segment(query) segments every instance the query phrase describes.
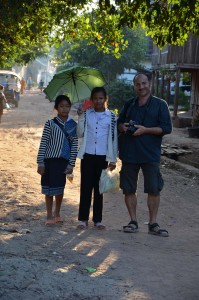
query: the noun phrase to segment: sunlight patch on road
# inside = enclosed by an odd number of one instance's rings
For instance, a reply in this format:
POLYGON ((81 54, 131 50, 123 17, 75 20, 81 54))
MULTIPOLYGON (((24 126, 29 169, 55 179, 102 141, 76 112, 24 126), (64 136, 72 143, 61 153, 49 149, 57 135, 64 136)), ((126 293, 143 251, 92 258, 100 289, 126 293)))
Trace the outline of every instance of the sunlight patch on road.
POLYGON ((9 241, 15 237, 16 237, 16 234, 4 234, 6 235, 2 235, 0 238, 0 242, 5 243, 3 244, 8 244, 9 241))
MULTIPOLYGON (((131 292, 128 293, 128 297, 131 297, 131 299, 144 300, 148 300, 152 299, 150 295, 144 292, 133 289, 133 290, 132 294, 131 292)), ((121 300, 126 300, 126 296, 124 297, 122 297, 121 300)))
POLYGON ((91 257, 95 255, 99 250, 100 249, 90 249, 90 250, 87 255, 89 257, 91 257))
POLYGON ((97 268, 97 272, 92 274, 93 277, 97 277, 102 275, 103 273, 107 272, 110 267, 118 260, 118 253, 114 251, 111 251, 106 257, 99 265, 97 268))
POLYGON ((59 268, 54 271, 56 272, 67 273, 76 266, 74 265, 76 264, 71 264, 66 267, 59 268))

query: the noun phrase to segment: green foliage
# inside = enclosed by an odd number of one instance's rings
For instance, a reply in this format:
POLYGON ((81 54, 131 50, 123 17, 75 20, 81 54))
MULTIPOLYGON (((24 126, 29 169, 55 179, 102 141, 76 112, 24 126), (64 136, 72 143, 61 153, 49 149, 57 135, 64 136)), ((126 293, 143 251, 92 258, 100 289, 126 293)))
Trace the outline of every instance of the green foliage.
POLYGON ((18 64, 27 63, 31 60, 35 59, 35 57, 46 54, 48 50, 46 46, 47 42, 48 33, 49 29, 45 11, 46 11, 45 4, 43 0, 42 5, 38 5, 35 1, 28 1, 6 0, 1 2, 1 10, 0 35, 0 67, 10 67, 14 63, 18 64))
POLYGON ((183 107, 181 108, 186 111, 188 111, 190 107, 189 108, 189 103, 190 97, 185 95, 184 92, 184 90, 183 92, 180 88, 179 91, 179 97, 178 104, 183 107))
POLYGON ((26 62, 34 58, 37 52, 46 52, 46 46, 54 45, 58 46, 64 41, 70 42, 82 39, 87 40, 88 43, 96 46, 98 50, 103 51, 104 53, 113 55, 117 58, 121 57, 121 52, 127 48, 128 42, 124 37, 123 27, 127 27, 133 29, 141 27, 146 30, 146 34, 152 37, 154 41, 158 46, 162 47, 166 44, 173 44, 182 45, 187 39, 189 34, 191 33, 199 36, 199 0, 164 0, 144 1, 136 0, 132 1, 120 0, 113 1, 105 0, 33 0, 3 0, 1 4, 0 41, 0 67, 11 65, 14 62, 26 62))
POLYGON ((82 66, 87 66, 94 67, 102 71, 108 83, 109 83, 116 78, 116 75, 123 73, 125 68, 128 69, 135 68, 141 68, 141 62, 145 59, 146 43, 146 38, 144 32, 139 29, 133 31, 126 28, 124 30, 125 37, 129 42, 128 46, 122 53, 121 57, 117 59, 113 55, 107 54, 103 52, 98 50, 96 45, 89 45, 87 41, 83 40, 77 41, 72 43, 68 43, 64 42, 55 52, 55 59, 58 64, 63 64, 67 61, 68 64, 73 64, 77 63, 82 66))
POLYGON ((117 109, 114 109, 110 110, 114 113, 115 113, 116 116, 120 115, 119 114, 119 110, 117 109))
POLYGON ((116 109, 120 111, 126 101, 136 96, 136 95, 133 89, 132 83, 127 83, 123 80, 113 80, 109 85, 107 89, 108 93, 108 99, 109 97, 108 104, 109 109, 116 109))
POLYGON ((191 85, 191 76, 189 72, 183 72, 182 74, 182 78, 183 84, 190 85, 191 85))

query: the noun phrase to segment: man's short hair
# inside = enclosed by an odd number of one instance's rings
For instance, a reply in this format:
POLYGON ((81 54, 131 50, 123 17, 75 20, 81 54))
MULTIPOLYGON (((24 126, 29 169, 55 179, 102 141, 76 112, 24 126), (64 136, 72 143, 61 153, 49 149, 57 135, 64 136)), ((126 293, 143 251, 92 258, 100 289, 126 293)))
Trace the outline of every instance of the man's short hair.
POLYGON ((148 79, 149 83, 150 82, 152 78, 151 75, 151 74, 143 72, 140 72, 136 74, 133 80, 133 83, 135 83, 136 78, 140 75, 145 75, 148 79))

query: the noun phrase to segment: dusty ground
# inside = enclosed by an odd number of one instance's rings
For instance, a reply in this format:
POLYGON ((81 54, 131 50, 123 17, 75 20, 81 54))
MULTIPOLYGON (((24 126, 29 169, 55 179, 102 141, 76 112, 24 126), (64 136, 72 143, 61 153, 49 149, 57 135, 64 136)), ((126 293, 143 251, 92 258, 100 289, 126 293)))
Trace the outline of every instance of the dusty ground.
MULTIPOLYGON (((65 221, 63 225, 52 228, 45 227, 45 211, 44 198, 40 191, 40 177, 36 171, 36 156, 43 126, 45 121, 53 116, 53 105, 36 91, 26 92, 22 97, 18 108, 5 112, 0 127, 0 227, 0 299, 5 300, 17 299, 28 300, 75 299, 132 300, 136 299, 149 300, 199 300, 199 254, 198 250, 199 244, 198 234, 199 220, 199 170, 162 157, 162 171, 165 181, 165 187, 162 193, 158 222, 169 230, 170 238, 164 238, 148 235, 147 230, 148 213, 146 203, 146 197, 142 191, 142 177, 139 185, 138 218, 140 229, 139 233, 135 234, 123 233, 121 229, 129 220, 122 193, 110 194, 105 194, 104 213, 104 222, 107 227, 106 231, 99 231, 94 229, 90 222, 89 229, 81 232, 76 229, 79 197, 79 159, 76 166, 74 184, 68 183, 65 192, 62 214, 65 221), (86 271, 87 267, 95 268, 97 272, 91 273, 86 271)), ((199 139, 189 139, 185 130, 174 130, 173 134, 166 138, 164 142, 181 144, 198 151, 199 145, 199 139)))

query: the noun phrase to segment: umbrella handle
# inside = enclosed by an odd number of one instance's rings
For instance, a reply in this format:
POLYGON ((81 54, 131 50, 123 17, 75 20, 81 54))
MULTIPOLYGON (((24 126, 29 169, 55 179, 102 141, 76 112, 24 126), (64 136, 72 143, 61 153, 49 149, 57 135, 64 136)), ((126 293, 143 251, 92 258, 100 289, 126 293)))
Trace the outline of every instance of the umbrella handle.
POLYGON ((80 103, 78 94, 77 90, 75 78, 73 73, 72 75, 72 78, 75 88, 78 100, 78 103, 79 101, 80 103))

